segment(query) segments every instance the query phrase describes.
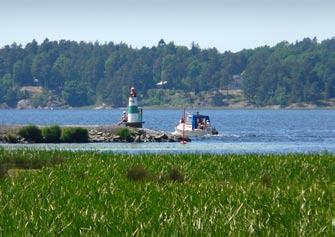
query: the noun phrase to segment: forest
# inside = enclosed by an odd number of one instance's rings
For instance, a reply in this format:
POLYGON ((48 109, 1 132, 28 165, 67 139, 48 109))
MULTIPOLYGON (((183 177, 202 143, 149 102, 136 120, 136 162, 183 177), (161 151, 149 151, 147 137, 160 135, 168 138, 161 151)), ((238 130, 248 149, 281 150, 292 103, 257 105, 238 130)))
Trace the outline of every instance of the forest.
POLYGON ((34 40, 24 46, 15 43, 0 48, 0 104, 5 104, 15 108, 18 101, 28 98, 32 99, 34 107, 43 106, 50 100, 58 100, 72 107, 95 105, 104 103, 116 107, 126 106, 129 88, 134 85, 145 105, 159 105, 163 99, 169 103, 168 97, 179 94, 184 103, 192 103, 192 98, 211 92, 212 100, 208 103, 214 106, 224 106, 224 90, 228 90, 237 78, 240 80, 236 88, 242 90, 245 100, 256 106, 279 105, 284 107, 293 103, 315 103, 335 97, 335 38, 324 40, 320 42, 316 39, 306 38, 294 43, 283 41, 272 47, 266 46, 250 49, 245 49, 238 52, 219 52, 216 48, 202 49, 194 42, 190 47, 176 45, 172 42, 166 43, 162 38, 156 46, 150 47, 134 48, 124 43, 79 42, 66 40, 52 41, 46 39, 40 44, 34 40), (26 91, 21 88, 36 87, 42 88, 42 93, 32 96, 26 91), (162 80, 168 83, 162 87, 155 85, 162 80))

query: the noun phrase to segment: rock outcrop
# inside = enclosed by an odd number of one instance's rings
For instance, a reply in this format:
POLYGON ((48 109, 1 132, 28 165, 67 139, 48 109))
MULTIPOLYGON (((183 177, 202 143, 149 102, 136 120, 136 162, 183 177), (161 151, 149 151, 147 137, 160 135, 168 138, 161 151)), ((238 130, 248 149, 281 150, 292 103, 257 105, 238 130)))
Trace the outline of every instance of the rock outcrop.
MULTIPOLYGON (((181 136, 176 135, 162 131, 158 131, 150 129, 144 128, 129 128, 129 136, 125 137, 121 137, 119 134, 119 130, 125 128, 117 125, 105 126, 92 126, 78 125, 78 127, 86 128, 88 130, 89 138, 89 142, 103 143, 118 142, 133 142, 137 143, 144 142, 177 142, 182 140, 181 136)), ((0 143, 28 143, 24 139, 17 135, 19 130, 24 126, 20 125, 0 125, 0 143)), ((189 139, 186 140, 190 141, 189 139)))
POLYGON ((19 109, 32 109, 33 107, 31 100, 27 99, 23 99, 19 101, 18 102, 16 108, 19 109))
POLYGON ((131 132, 130 137, 126 139, 122 139, 118 134, 117 136, 117 130, 123 127, 118 126, 97 126, 95 127, 87 127, 89 131, 89 137, 91 142, 138 142, 136 143, 143 142, 177 142, 181 140, 180 136, 169 133, 143 128, 137 129, 133 128, 129 128, 131 132))

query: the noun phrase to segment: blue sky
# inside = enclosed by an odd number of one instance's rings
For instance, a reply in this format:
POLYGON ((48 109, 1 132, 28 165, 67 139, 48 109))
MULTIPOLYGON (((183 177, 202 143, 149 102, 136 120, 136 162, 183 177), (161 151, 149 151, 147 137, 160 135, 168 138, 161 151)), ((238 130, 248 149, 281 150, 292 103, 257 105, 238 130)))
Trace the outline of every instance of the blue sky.
POLYGON ((178 45, 190 46, 192 41, 198 43, 201 48, 215 47, 221 51, 238 51, 244 48, 253 48, 264 45, 274 45, 279 42, 285 40, 292 42, 308 37, 316 37, 320 40, 335 36, 335 0, 283 0, 279 1, 267 0, 166 0, 98 0, 91 1, 83 0, 0 0, 0 47, 15 42, 24 44, 34 39, 41 43, 46 37, 52 40, 66 39, 79 41, 124 42, 135 47, 150 46, 155 45, 162 37, 166 42, 173 41, 178 45))

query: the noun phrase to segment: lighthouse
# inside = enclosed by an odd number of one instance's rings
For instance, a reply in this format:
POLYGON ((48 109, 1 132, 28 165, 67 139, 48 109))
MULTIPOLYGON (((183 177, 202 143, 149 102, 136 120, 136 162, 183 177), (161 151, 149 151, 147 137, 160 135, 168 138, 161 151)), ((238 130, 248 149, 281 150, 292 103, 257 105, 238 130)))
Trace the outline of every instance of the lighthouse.
POLYGON ((128 114, 127 118, 128 120, 126 124, 126 126, 133 127, 142 128, 142 124, 144 123, 142 120, 142 109, 138 107, 138 102, 136 92, 134 87, 132 87, 130 91, 130 95, 128 105, 128 114))

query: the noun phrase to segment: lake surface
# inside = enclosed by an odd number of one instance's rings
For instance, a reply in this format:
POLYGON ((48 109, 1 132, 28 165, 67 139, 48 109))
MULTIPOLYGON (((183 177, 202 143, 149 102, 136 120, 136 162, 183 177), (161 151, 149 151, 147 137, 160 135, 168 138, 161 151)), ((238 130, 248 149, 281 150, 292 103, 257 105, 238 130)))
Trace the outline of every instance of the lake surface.
MULTIPOLYGON (((219 131, 219 135, 194 140, 186 145, 182 145, 178 143, 157 143, 125 144, 106 143, 94 144, 67 144, 47 145, 43 144, 33 145, 28 145, 29 148, 54 149, 89 150, 138 153, 143 152, 159 152, 172 153, 185 152, 238 153, 248 153, 252 152, 263 153, 312 152, 335 152, 335 110, 199 110, 203 114, 209 114, 211 122, 219 131)), ((120 119, 123 109, 114 109, 112 110, 0 110, 0 124, 50 124, 69 125, 73 124, 92 125, 103 125, 116 124, 120 119)), ((174 131, 174 127, 182 115, 182 110, 163 109, 165 110, 144 110, 145 127, 170 132, 174 131)), ((22 145, 4 145, 11 148, 22 147, 22 145)))

